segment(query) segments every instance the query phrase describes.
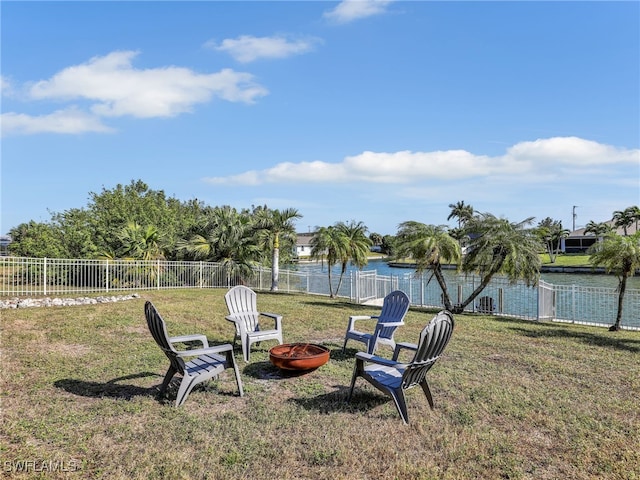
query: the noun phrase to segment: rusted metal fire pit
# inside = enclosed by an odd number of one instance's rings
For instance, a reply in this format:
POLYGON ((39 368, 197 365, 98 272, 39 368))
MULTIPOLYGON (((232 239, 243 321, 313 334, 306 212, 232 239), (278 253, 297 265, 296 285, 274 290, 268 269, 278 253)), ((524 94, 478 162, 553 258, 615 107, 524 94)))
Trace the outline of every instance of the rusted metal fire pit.
POLYGON ((269 354, 270 362, 277 367, 283 370, 294 371, 302 371, 311 370, 323 365, 328 362, 330 354, 329 349, 320 345, 308 343, 292 343, 290 344, 284 344, 276 346, 270 349, 269 354))

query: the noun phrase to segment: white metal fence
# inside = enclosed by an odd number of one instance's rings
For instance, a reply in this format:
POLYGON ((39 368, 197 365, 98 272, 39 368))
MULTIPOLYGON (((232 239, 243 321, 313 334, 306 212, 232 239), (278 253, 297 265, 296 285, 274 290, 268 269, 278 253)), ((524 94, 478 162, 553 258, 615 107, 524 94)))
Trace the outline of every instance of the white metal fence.
MULTIPOLYGON (((138 290, 188 288, 225 288, 242 283, 258 290, 268 290, 271 285, 271 270, 266 268, 256 268, 249 277, 240 278, 229 275, 222 264, 206 262, 97 260, 0 257, 0 295, 17 297, 64 295, 97 292, 114 292, 128 290, 138 290)), ((617 310, 618 293, 615 288, 555 285, 540 281, 537 286, 529 287, 520 282, 512 284, 506 278, 496 277, 482 293, 485 303, 479 298, 467 307, 466 311, 485 311, 487 304, 492 314, 535 320, 549 320, 606 326, 614 322, 617 310)), ((358 303, 382 298, 392 291, 398 289, 403 290, 410 297, 412 305, 439 308, 443 306, 442 291, 429 272, 417 277, 413 273, 385 276, 370 271, 356 272, 343 280, 337 295, 358 303)), ((327 274, 280 269, 279 291, 328 295, 329 287, 327 274)), ((447 284, 453 303, 461 303, 478 286, 478 276, 448 274, 447 284)), ((624 299, 622 326, 629 329, 640 329, 640 290, 627 290, 624 299)), ((338 278, 333 278, 333 291, 337 288, 338 278)))

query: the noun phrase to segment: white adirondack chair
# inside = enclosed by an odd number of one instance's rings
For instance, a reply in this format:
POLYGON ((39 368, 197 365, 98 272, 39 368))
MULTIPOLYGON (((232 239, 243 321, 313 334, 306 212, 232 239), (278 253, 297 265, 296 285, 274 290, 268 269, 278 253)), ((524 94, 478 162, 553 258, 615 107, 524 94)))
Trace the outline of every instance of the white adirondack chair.
POLYGON ((276 340, 281 344, 283 343, 282 330, 282 316, 277 314, 264 312, 259 312, 257 308, 257 296, 255 292, 246 286, 235 286, 228 291, 225 295, 225 300, 229 313, 225 318, 229 321, 235 324, 234 346, 238 338, 241 342, 243 355, 245 362, 249 362, 250 358, 250 350, 251 344, 267 340, 276 340), (263 329, 260 323, 260 317, 270 318, 273 322, 273 329, 263 329))
POLYGON ((156 342, 169 359, 170 364, 159 392, 163 393, 176 373, 183 376, 175 402, 176 407, 182 405, 191 391, 197 384, 216 377, 227 368, 233 368, 240 395, 243 396, 243 389, 239 371, 234 358, 232 344, 227 344, 210 347, 206 336, 198 334, 169 337, 167 333, 165 322, 151 302, 147 301, 145 305, 145 315, 149 329, 156 342), (202 348, 190 350, 177 350, 174 345, 186 342, 198 342, 202 343, 202 348), (190 362, 183 359, 191 357, 190 362))
POLYGON ((443 310, 434 317, 422 331, 417 345, 406 343, 397 343, 392 360, 360 352, 356 354, 354 370, 347 402, 351 400, 357 378, 362 377, 383 393, 393 398, 396 407, 404 423, 408 425, 408 412, 404 393, 407 389, 420 385, 432 409, 434 408, 433 398, 426 377, 427 373, 440 357, 451 337, 454 326, 454 318, 450 312, 443 310), (407 363, 397 362, 401 349, 408 349, 415 352, 412 360, 407 363))
POLYGON ((395 330, 400 326, 404 325, 404 318, 408 311, 410 305, 410 301, 408 297, 404 292, 398 290, 390 293, 384 298, 382 309, 379 315, 369 316, 360 315, 350 316, 345 336, 343 348, 343 354, 349 339, 361 342, 365 344, 367 348, 367 353, 373 354, 379 344, 384 344, 390 346, 393 350, 396 344, 394 338, 395 330), (373 332, 366 332, 356 329, 356 322, 371 319, 378 319, 373 332))

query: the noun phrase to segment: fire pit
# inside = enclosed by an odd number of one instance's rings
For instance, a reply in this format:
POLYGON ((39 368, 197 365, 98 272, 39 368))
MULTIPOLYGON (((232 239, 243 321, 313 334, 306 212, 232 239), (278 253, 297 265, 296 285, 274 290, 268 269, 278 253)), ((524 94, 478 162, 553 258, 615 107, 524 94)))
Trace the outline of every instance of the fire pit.
POLYGON ((303 371, 315 369, 323 365, 328 362, 330 353, 328 348, 320 345, 307 343, 293 343, 279 345, 270 349, 269 354, 270 362, 277 367, 283 370, 303 371))

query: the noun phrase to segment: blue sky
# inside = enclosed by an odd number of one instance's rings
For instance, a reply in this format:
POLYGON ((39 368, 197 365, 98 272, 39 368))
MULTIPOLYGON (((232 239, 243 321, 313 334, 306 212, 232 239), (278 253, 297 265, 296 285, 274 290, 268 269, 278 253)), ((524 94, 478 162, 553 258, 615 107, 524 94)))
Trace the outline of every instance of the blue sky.
POLYGON ((184 201, 196 198, 211 206, 296 208, 304 217, 296 223, 300 232, 349 220, 363 221, 372 233, 395 234, 399 223, 408 220, 448 225, 449 205, 461 200, 478 210, 517 221, 533 216, 538 220, 550 216, 572 229, 572 208, 576 206, 576 226, 609 219, 613 211, 640 204, 640 2, 409 2, 360 0, 343 2, 4 2, 0 3, 2 96, 1 233, 29 220, 48 221, 51 213, 87 206, 89 194, 141 179, 152 188, 184 201))

